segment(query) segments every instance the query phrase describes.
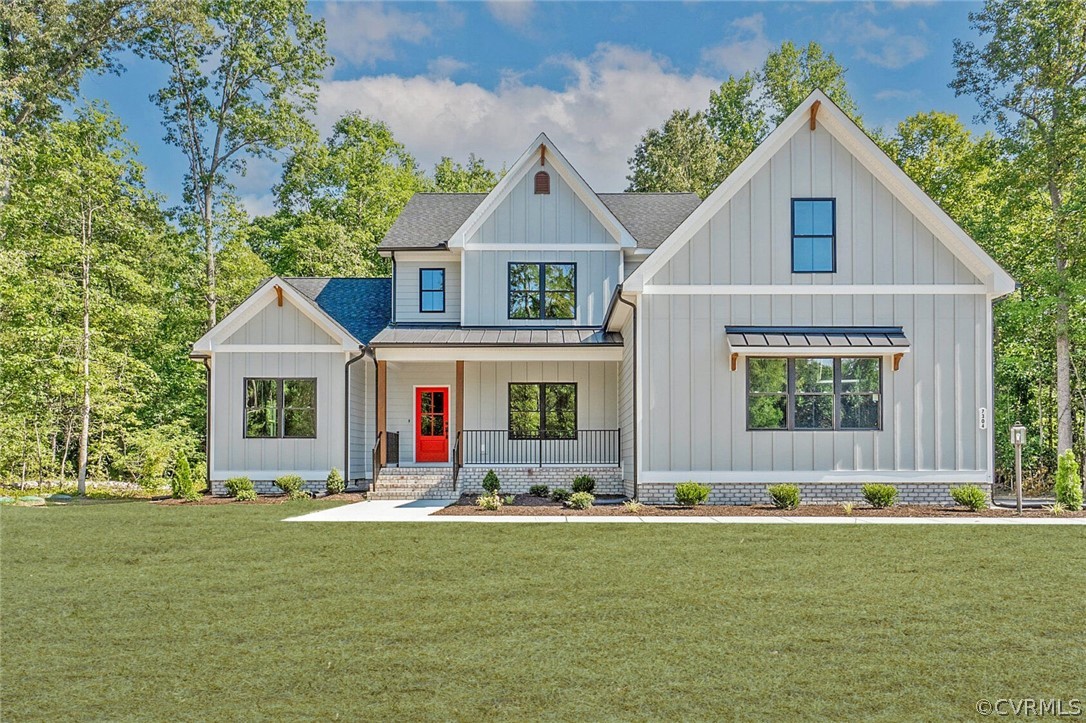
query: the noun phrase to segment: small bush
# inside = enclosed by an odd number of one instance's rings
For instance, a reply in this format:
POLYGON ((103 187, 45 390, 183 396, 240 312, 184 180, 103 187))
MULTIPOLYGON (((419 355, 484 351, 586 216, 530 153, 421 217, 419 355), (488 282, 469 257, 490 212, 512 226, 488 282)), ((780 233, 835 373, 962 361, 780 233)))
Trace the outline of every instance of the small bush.
POLYGON ((850 501, 841 504, 842 510, 846 516, 851 516, 854 510, 854 502, 850 501))
POLYGON ((1081 510, 1083 505, 1083 496, 1082 483, 1077 466, 1077 463, 1072 450, 1068 449, 1059 456, 1056 478, 1054 489, 1056 500, 1061 503, 1067 509, 1073 511, 1081 510))
POLYGON ((570 508, 580 510, 587 509, 593 506, 595 498, 590 492, 574 492, 569 497, 566 503, 570 508))
POLYGON ((570 491, 563 488, 555 488, 551 494, 551 500, 557 502, 564 502, 568 500, 571 494, 570 491))
POLYGON ((326 490, 329 495, 341 494, 346 490, 346 484, 344 478, 337 468, 332 468, 326 480, 326 490))
POLYGON ((503 501, 505 505, 513 505, 515 502, 515 495, 504 495, 503 501))
POLYGON ((777 508, 789 510, 798 508, 800 501, 800 491, 798 486, 794 484, 775 484, 767 487, 767 492, 773 505, 777 508))
POLYGON ((192 501, 199 499, 200 495, 196 488, 190 465, 185 455, 179 454, 177 458, 173 474, 170 481, 171 487, 172 498, 192 501))
POLYGON ((252 481, 248 477, 242 476, 228 479, 224 485, 229 496, 240 498, 242 492, 254 492, 254 486, 252 481))
POLYGON ((1045 508, 1048 511, 1054 516, 1058 517, 1066 511, 1066 507, 1062 502, 1056 501, 1051 505, 1045 508))
POLYGON ((572 489, 574 493, 594 493, 596 481, 591 476, 585 475, 580 475, 573 480, 572 489))
POLYGON ((973 511, 979 511, 985 509, 988 505, 986 493, 979 486, 971 484, 950 488, 950 494, 956 503, 973 511))
POLYGON ((500 509, 503 504, 502 498, 495 494, 487 494, 476 498, 476 505, 484 510, 495 511, 500 509))
POLYGON ((891 507, 896 503, 898 495, 898 490, 894 485, 877 483, 866 483, 861 488, 862 494, 867 502, 872 506, 876 508, 887 508, 891 507))
POLYGON ((282 476, 275 480, 275 484, 286 493, 288 499, 293 500, 304 499, 309 497, 308 493, 304 489, 304 480, 298 475, 292 474, 282 476))
POLYGON ((529 494, 533 496, 544 498, 548 497, 549 491, 549 487, 546 485, 539 484, 535 485, 532 485, 529 490, 529 494))
POLYGON ((636 499, 631 499, 622 503, 626 512, 633 514, 638 514, 642 512, 645 506, 636 499))
POLYGON ((243 489, 238 491, 235 496, 238 501, 254 501, 258 498, 255 490, 250 488, 251 489, 243 489))
POLYGON ((486 474, 482 482, 482 488, 490 495, 495 495, 500 489, 500 481, 494 470, 490 469, 486 474))
POLYGON ((675 486, 675 500, 678 505, 686 507, 691 507, 705 503, 708 499, 710 492, 709 486, 693 482, 681 483, 675 486))

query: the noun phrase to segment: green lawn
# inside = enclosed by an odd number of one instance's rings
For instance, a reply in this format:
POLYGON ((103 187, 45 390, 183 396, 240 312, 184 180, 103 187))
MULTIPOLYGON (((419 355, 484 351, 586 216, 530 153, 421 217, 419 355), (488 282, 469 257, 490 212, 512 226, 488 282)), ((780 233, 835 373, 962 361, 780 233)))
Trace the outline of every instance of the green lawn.
POLYGON ((279 519, 329 503, 168 507, 134 502, 0 511, 1 714, 4 719, 263 719, 693 718, 974 719, 977 698, 1086 698, 1086 634, 1084 630, 1086 527, 601 524, 282 524, 279 519))

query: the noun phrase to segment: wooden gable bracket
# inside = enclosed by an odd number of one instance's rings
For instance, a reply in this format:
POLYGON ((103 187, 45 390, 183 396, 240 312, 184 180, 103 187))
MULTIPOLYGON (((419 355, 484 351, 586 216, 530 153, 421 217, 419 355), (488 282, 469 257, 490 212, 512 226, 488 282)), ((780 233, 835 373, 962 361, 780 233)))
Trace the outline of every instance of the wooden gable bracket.
POLYGON ((900 363, 904 353, 901 352, 893 354, 893 358, 892 367, 895 372, 899 370, 900 363))
POLYGON ((732 352, 730 359, 731 367, 731 371, 736 371, 739 354, 736 352, 732 352))
POLYGON ((545 144, 540 144, 540 165, 542 168, 545 164, 545 156, 546 148, 545 144))
POLYGON ((283 304, 283 288, 279 285, 275 285, 274 287, 277 297, 277 306, 282 308, 283 304))
POLYGON ((812 131, 816 130, 816 120, 817 114, 821 104, 821 100, 815 100, 812 104, 810 110, 810 130, 812 131))

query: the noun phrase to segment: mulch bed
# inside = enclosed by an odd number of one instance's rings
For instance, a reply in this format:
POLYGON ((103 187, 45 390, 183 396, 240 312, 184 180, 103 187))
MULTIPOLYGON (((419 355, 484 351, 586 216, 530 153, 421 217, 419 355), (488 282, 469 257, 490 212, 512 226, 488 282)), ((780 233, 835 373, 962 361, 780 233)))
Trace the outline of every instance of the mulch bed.
MULTIPOLYGON (((204 495, 199 500, 191 502, 171 498, 155 500, 151 504, 167 506, 188 505, 214 505, 229 504, 246 505, 269 504, 283 504, 289 501, 286 495, 258 495, 256 500, 241 502, 232 497, 224 497, 204 495)), ((366 497, 364 493, 343 493, 334 495, 326 495, 315 499, 350 503, 363 501, 366 497)))
MULTIPOLYGON (((475 505, 476 495, 462 495, 456 503, 432 514, 438 515, 533 516, 633 516, 623 505, 597 505, 584 511, 571 509, 558 502, 525 494, 516 495, 514 504, 504 506, 496 511, 483 510, 475 505)), ((690 508, 673 505, 645 505, 636 516, 702 516, 723 517, 746 516, 819 517, 841 517, 846 515, 839 505, 802 505, 794 510, 781 510, 769 505, 734 506, 716 505, 703 505, 690 508)), ((878 509, 856 505, 851 514, 855 517, 1007 517, 1016 515, 1015 510, 996 508, 974 512, 964 508, 931 506, 903 505, 885 509, 878 509)), ((1052 517, 1051 511, 1041 510, 1023 510, 1023 517, 1052 517)), ((1086 511, 1061 513, 1061 517, 1086 517, 1086 511)))

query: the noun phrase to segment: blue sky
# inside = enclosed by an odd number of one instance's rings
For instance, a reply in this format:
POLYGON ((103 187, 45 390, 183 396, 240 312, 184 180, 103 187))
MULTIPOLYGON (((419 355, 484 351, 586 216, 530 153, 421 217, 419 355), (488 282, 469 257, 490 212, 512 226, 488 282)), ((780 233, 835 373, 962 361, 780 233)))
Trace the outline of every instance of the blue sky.
MULTIPOLYGON (((317 123, 324 135, 338 116, 353 109, 383 119, 426 169, 444 154, 463 160, 472 151, 496 167, 512 162, 539 131, 546 131, 598 192, 622 190, 628 159, 644 129, 660 124, 675 107, 705 108, 710 90, 729 75, 758 67, 768 51, 785 41, 818 41, 846 67, 848 83, 868 126, 890 126, 914 112, 934 109, 957 113, 970 125, 978 106, 969 98, 956 98, 946 84, 953 78, 952 45, 954 38, 976 39, 966 17, 977 3, 903 2, 731 2, 659 2, 313 3, 311 12, 327 20, 329 52, 337 59, 321 86, 317 123)), ((177 204, 185 164, 177 151, 163 144, 158 111, 147 98, 164 80, 163 70, 147 61, 127 57, 124 75, 89 77, 82 86, 83 97, 105 99, 126 124, 147 168, 149 185, 177 204)), ((253 161, 245 178, 235 179, 241 197, 252 212, 271 210, 271 187, 279 177, 278 161, 253 161)))

